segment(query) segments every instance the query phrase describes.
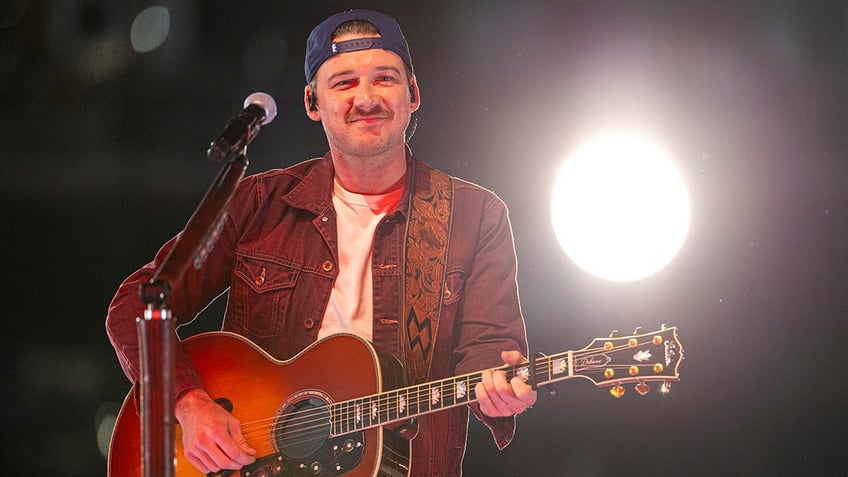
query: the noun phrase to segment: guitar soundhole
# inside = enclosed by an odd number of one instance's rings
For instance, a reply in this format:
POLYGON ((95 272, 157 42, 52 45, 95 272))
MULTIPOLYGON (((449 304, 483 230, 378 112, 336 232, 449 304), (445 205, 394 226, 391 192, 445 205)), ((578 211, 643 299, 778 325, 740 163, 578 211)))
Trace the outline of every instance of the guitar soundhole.
POLYGON ((286 456, 292 459, 303 459, 316 453, 324 444, 330 436, 330 413, 328 408, 322 400, 313 397, 298 402, 286 407, 275 423, 274 430, 274 436, 278 449, 286 456))

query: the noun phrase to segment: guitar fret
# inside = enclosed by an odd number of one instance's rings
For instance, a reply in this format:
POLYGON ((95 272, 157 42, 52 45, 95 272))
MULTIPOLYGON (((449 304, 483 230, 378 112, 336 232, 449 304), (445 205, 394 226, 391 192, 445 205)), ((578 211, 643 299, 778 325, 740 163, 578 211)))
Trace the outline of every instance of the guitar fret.
POLYGON ((423 411, 421 404, 422 386, 419 385, 414 387, 414 391, 409 403, 410 410, 409 413, 415 415, 422 413, 423 411))
POLYGON ((405 416, 407 414, 408 402, 408 391, 399 395, 398 408, 398 418, 405 416))
POLYGON ((338 433, 338 422, 337 405, 329 405, 330 417, 330 432, 332 436, 338 433))
POLYGON ((348 432, 348 419, 349 405, 346 403, 340 403, 339 408, 339 412, 337 418, 337 436, 348 432))
POLYGON ((371 399, 370 409, 370 413, 371 419, 372 424, 379 424, 385 421, 385 416, 381 414, 384 412, 381 406, 382 403, 378 395, 371 399))
POLYGON ((388 422, 392 420, 391 412, 392 400, 391 402, 388 392, 385 396, 385 400, 381 399, 379 401, 380 406, 379 415, 379 419, 380 423, 388 422))
POLYGON ((459 379, 455 383, 455 387, 456 403, 463 403, 467 401, 468 393, 468 388, 467 381, 459 379))
POLYGON ((385 420, 387 422, 397 418, 397 412, 398 392, 393 390, 386 393, 385 420))
POLYGON ((456 388, 454 380, 444 380, 443 383, 443 389, 444 391, 447 387, 447 391, 442 393, 442 407, 448 407, 456 404, 456 388))
POLYGON ((357 431, 365 427, 363 420, 367 415, 364 410, 365 408, 365 400, 361 398, 356 400, 356 404, 354 406, 354 414, 353 418, 354 424, 353 428, 357 431))
POLYGON ((344 403, 339 403, 336 407, 335 405, 336 411, 335 415, 336 417, 335 424, 336 431, 336 435, 344 434, 344 428, 346 416, 346 407, 344 403))
POLYGON ((344 430, 346 434, 347 433, 352 432, 355 428, 355 404, 351 401, 347 406, 345 420, 345 426, 344 430))
POLYGON ((442 399, 442 392, 441 387, 438 383, 434 383, 434 385, 429 387, 429 398, 430 410, 438 409, 441 407, 442 399))
POLYGON ((554 370, 553 363, 553 358, 551 358, 546 360, 546 368, 547 370, 546 375, 547 377, 547 381, 553 381, 554 370))
POLYGON ((360 416, 361 428, 365 428, 369 426, 371 422, 371 411, 370 413, 371 406, 370 399, 367 397, 361 399, 360 416))
POLYGON ((426 397, 426 393, 421 385, 416 385, 410 397, 410 415, 416 415, 421 414, 427 410, 425 406, 427 402, 426 397), (422 401, 422 396, 424 397, 422 401))
POLYGON ((554 365, 553 368, 553 374, 561 374, 565 372, 568 368, 567 360, 565 358, 561 358, 556 361, 555 367, 554 365))

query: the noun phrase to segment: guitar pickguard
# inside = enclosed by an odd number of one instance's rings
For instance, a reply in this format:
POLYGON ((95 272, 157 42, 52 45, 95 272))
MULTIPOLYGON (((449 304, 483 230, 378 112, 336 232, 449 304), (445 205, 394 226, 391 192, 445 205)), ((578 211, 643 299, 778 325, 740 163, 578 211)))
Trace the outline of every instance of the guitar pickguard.
POLYGON ((288 457, 281 452, 257 459, 253 464, 244 467, 241 471, 241 475, 245 477, 270 477, 274 476, 297 477, 315 476, 320 477, 332 477, 339 476, 353 469, 361 462, 365 443, 363 433, 359 432, 325 440, 315 453, 310 455, 297 458, 288 457))

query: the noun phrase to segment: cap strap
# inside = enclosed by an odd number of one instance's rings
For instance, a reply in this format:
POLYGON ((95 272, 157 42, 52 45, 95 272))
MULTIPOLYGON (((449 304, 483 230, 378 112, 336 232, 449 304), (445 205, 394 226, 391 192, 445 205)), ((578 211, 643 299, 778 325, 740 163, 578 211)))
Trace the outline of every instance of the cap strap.
POLYGON ((367 49, 383 49, 381 38, 374 37, 372 38, 365 38, 355 39, 338 42, 333 42, 331 46, 333 54, 334 54, 367 49))

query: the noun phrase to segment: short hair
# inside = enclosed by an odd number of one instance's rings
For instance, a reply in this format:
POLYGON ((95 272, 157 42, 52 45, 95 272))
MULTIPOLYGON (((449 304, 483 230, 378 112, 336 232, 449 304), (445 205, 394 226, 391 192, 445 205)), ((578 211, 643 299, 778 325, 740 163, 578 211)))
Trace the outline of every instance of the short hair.
POLYGON ((366 20, 350 20, 339 25, 330 36, 333 41, 339 37, 350 34, 359 35, 380 35, 380 32, 374 24, 366 20))

